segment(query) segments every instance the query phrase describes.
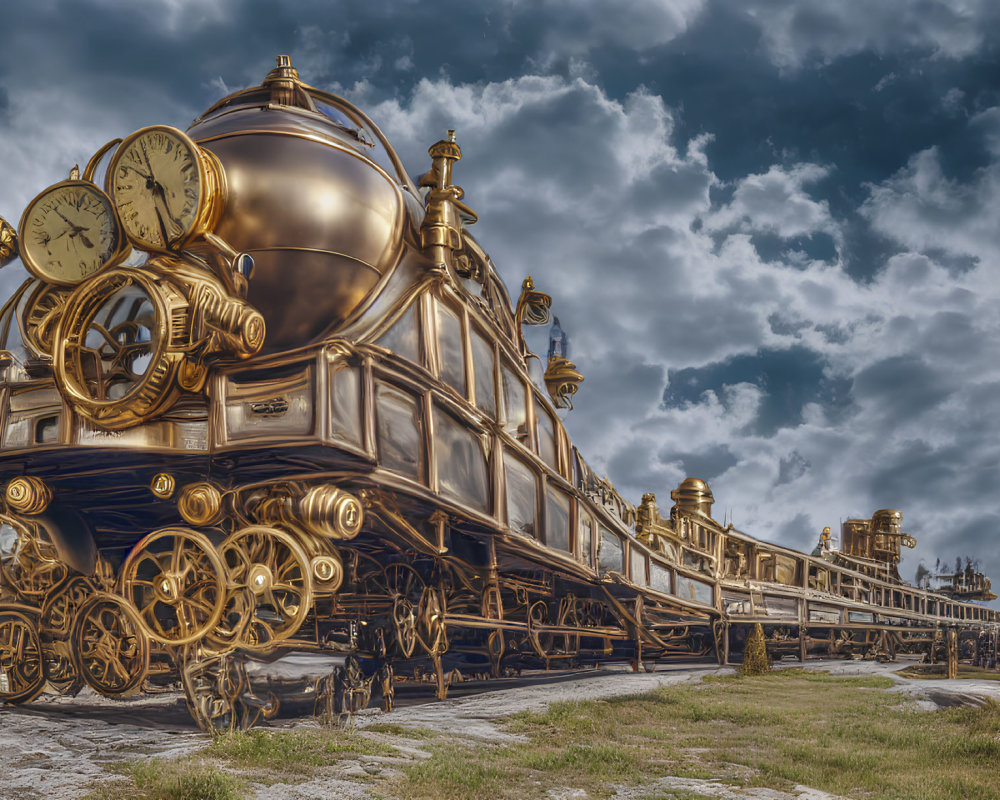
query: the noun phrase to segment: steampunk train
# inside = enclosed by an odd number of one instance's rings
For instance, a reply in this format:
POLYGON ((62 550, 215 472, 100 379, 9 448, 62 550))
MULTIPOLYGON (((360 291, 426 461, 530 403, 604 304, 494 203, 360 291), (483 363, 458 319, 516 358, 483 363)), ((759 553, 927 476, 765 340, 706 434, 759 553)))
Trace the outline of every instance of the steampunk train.
POLYGON ((758 540, 714 520, 710 487, 693 477, 679 484, 666 519, 650 494, 635 508, 592 471, 568 438, 555 409, 569 405, 582 377, 564 353, 551 353, 544 376, 532 379, 522 326, 548 322, 550 299, 526 280, 513 304, 490 258, 466 229, 477 219, 451 174, 462 153, 452 134, 430 147, 431 169, 414 182, 379 129, 353 104, 304 83, 283 55, 261 84, 218 101, 185 131, 156 125, 114 142, 28 204, 17 232, 4 223, 0 243, 6 261, 18 255, 31 274, 0 314, 0 486, 0 701, 13 704, 88 686, 107 697, 124 697, 180 684, 196 722, 208 731, 244 727, 276 712, 276 699, 248 678, 247 664, 301 651, 329 657, 329 675, 316 684, 316 709, 334 715, 366 706, 373 691, 391 708, 396 672, 425 668, 443 698, 454 670, 501 675, 520 668, 677 658, 731 660, 753 623, 763 623, 771 654, 891 654, 899 648, 931 650, 948 629, 997 651, 998 613, 972 601, 994 598, 985 581, 955 583, 947 593, 909 586, 897 574, 900 546, 910 544, 895 510, 844 523, 840 550, 823 543, 812 556, 758 540))

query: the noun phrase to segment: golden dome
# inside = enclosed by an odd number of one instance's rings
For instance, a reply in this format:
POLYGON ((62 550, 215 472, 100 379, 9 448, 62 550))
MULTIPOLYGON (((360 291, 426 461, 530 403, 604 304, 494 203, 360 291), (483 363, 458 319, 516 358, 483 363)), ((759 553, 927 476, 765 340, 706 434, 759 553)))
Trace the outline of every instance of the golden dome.
POLYGON ((699 513, 710 517, 714 498, 708 484, 700 479, 689 477, 679 484, 678 488, 671 492, 671 498, 675 503, 677 509, 683 513, 699 513))
POLYGON ((221 161, 226 181, 226 200, 214 233, 235 249, 253 256, 255 267, 247 301, 263 313, 267 328, 266 351, 280 350, 308 343, 339 325, 368 297, 381 278, 391 271, 402 255, 407 202, 414 207, 416 193, 395 152, 372 122, 347 101, 303 84, 286 56, 279 56, 277 65, 260 86, 238 92, 216 103, 188 128, 187 134, 221 161))

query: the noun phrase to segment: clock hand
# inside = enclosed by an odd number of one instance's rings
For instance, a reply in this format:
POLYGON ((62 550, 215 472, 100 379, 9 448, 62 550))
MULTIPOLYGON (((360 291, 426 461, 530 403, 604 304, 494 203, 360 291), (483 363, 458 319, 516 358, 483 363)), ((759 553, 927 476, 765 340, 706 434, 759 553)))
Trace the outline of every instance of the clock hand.
POLYGON ((121 169, 130 169, 135 172, 146 181, 150 181, 152 180, 151 176, 146 174, 140 170, 133 166, 129 164, 123 164, 121 169))

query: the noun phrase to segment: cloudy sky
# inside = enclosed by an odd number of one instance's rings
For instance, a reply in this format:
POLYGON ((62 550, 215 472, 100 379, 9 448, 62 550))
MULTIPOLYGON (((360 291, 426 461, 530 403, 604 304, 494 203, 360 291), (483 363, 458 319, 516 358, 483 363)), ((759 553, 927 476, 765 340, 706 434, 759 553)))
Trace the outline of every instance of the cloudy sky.
MULTIPOLYGON (((919 560, 971 555, 1000 580, 1000 264, 1000 6, 993 0, 468 0, 333 2, 329 0, 6 0, 0 9, 0 214, 15 222, 32 196, 109 140, 150 123, 185 125, 227 91, 259 83, 278 53, 289 53, 304 79, 359 103, 382 126, 413 175, 427 170, 426 147, 455 127, 465 156, 455 175, 480 219, 474 230, 515 294, 526 273, 554 298, 553 309, 571 338, 571 356, 586 376, 566 426, 588 460, 633 500, 652 489, 666 510, 671 489, 688 474, 710 481, 718 513, 750 533, 802 549, 812 548, 820 528, 885 507, 899 508, 920 545, 903 563, 911 579, 919 560)), ((16 264, 0 272, 0 289, 7 294, 24 275, 16 264)))

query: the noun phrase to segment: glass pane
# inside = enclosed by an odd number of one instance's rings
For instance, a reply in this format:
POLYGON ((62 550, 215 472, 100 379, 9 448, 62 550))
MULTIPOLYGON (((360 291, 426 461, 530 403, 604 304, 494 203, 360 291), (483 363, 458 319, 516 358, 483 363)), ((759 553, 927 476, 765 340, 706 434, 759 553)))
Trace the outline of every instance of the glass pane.
POLYGON ((440 369, 440 376, 441 380, 453 387, 462 395, 466 395, 466 386, 464 364, 464 352, 462 340, 462 328, 460 318, 443 304, 438 301, 437 306, 437 317, 440 369))
POLYGON ((331 437, 343 441, 360 446, 362 442, 362 427, 360 397, 360 370, 352 367, 341 367, 331 370, 330 400, 331 404, 331 437))
POLYGON ((376 408, 376 434, 379 460, 382 466, 416 479, 421 478, 422 450, 422 437, 420 421, 420 402, 415 396, 387 384, 376 382, 375 390, 376 408))
POLYGON ((448 414, 435 407, 435 454, 440 490, 443 494, 482 511, 488 511, 489 494, 486 455, 482 441, 477 435, 448 414))
POLYGON ((593 519, 590 514, 583 509, 579 500, 577 504, 578 512, 578 545, 580 556, 583 562, 593 567, 592 543, 593 537, 593 519))
POLYGON ((506 479, 508 524, 513 532, 532 537, 535 537, 537 484, 535 474, 521 462, 505 452, 504 459, 506 479))
POLYGON ((570 505, 568 497, 550 486, 546 492, 546 527, 545 531, 546 543, 551 547, 567 551, 569 550, 569 543, 570 505))
POLYGON ((634 547, 630 547, 630 578, 632 582, 638 585, 646 585, 646 573, 645 554, 634 547))
POLYGON ((622 572, 623 562, 623 549, 621 540, 602 525, 600 528, 599 551, 598 559, 599 572, 611 571, 622 572))
POLYGON ((491 417, 496 418, 496 399, 494 385, 494 354, 492 345, 475 330, 471 330, 471 345, 475 376, 476 406, 491 417))
POLYGON ((505 417, 504 431, 523 444, 527 444, 526 407, 526 391, 524 383, 508 366, 504 365, 502 369, 502 382, 505 417))
POLYGON ((654 562, 650 562, 650 584, 651 588, 664 593, 671 594, 670 585, 670 574, 668 570, 658 565, 654 562))
POLYGON ((538 450, 538 454, 544 462, 558 472, 558 462, 556 438, 554 424, 552 419, 537 398, 535 404, 538 450))
POLYGON ((421 363, 419 343, 419 335, 416 312, 416 302, 392 325, 392 327, 375 343, 417 364, 421 363))

